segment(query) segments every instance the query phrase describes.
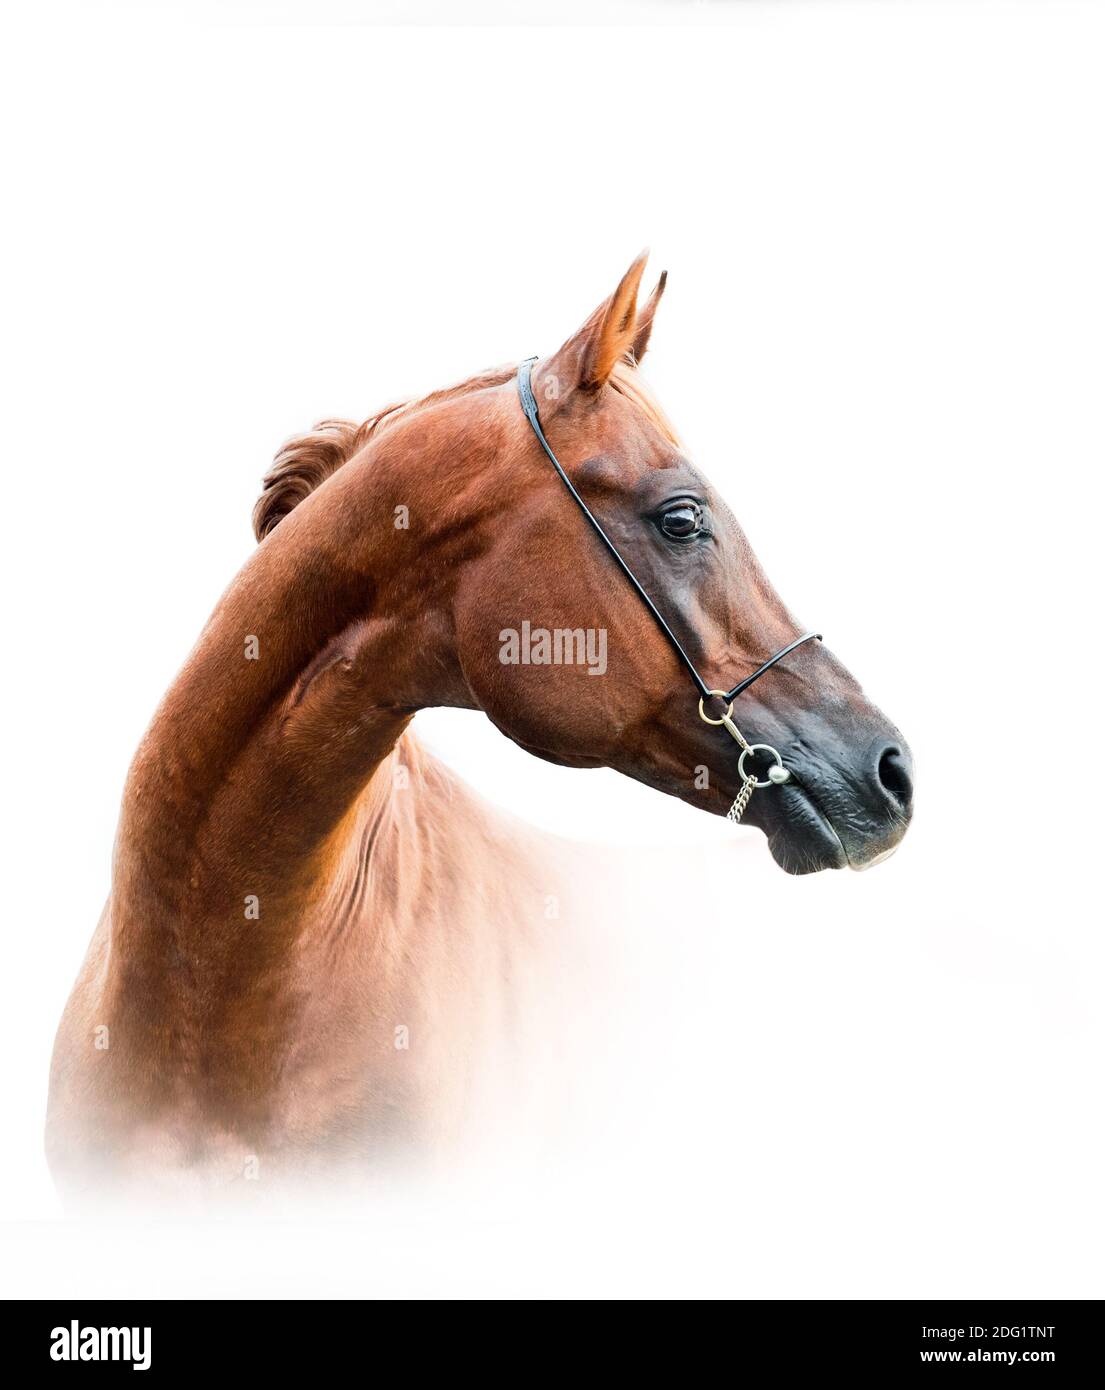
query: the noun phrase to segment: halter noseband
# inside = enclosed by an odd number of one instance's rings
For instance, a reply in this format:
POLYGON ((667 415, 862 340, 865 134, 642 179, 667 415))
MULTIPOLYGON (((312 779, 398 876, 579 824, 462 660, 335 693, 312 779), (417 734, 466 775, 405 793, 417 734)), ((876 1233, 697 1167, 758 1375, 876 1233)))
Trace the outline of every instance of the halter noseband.
POLYGON ((539 442, 571 496, 623 573, 690 674, 700 694, 699 715, 708 725, 725 727, 742 749, 738 764, 742 787, 728 813, 729 818, 738 823, 755 788, 785 784, 791 775, 777 750, 767 744, 749 744, 731 718, 734 700, 774 666, 801 645, 811 640, 821 640, 821 633, 808 632, 798 637, 773 655, 755 671, 728 691, 713 690, 707 685, 677 637, 624 558, 576 489, 547 440, 540 423, 537 404, 531 385, 532 364, 538 359, 530 358, 520 364, 517 375, 517 385, 521 406, 539 442), (765 780, 758 781, 754 772, 746 770, 746 759, 755 752, 766 753, 775 759, 765 780), (727 707, 719 719, 712 718, 706 713, 705 702, 712 697, 720 698, 727 707))

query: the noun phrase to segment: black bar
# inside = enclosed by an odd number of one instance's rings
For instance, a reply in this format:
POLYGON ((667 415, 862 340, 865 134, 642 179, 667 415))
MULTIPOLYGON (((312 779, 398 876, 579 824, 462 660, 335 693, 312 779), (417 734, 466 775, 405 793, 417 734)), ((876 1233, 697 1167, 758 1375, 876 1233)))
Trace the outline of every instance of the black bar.
MULTIPOLYGON (((486 1362, 528 1378, 522 1328, 484 1342, 491 1330, 474 1323, 459 1342, 436 1328, 444 1310, 418 1314, 423 1332, 412 1342, 396 1332, 396 1313, 356 1301, 171 1301, 89 1302, 54 1300, 6 1304, 3 1366, 10 1384, 36 1384, 44 1372, 78 1382, 97 1374, 135 1375, 135 1362, 149 1362, 137 1384, 216 1373, 222 1378, 277 1373, 282 1377, 355 1368, 365 1384, 377 1373, 424 1372, 438 1346, 457 1362, 457 1374, 475 1374, 481 1347, 491 1353, 486 1362), (127 1339, 121 1329, 139 1330, 127 1339), (517 1352, 501 1358, 511 1344, 517 1352)), ((970 1368, 998 1365, 1017 1370, 1016 1383, 1034 1384, 1057 1374, 1100 1378, 1101 1301, 870 1301, 727 1302, 717 1324, 714 1354, 737 1369, 758 1366, 772 1372, 760 1385, 797 1374, 878 1377, 877 1383, 896 1384, 902 1372, 970 1377, 970 1368)), ((622 1305, 602 1310, 604 1336, 588 1351, 565 1329, 541 1342, 540 1365, 545 1376, 557 1359, 569 1370, 602 1373, 604 1356, 624 1376, 626 1352, 661 1353, 669 1342, 686 1354, 689 1335, 702 1336, 682 1327, 669 1336, 653 1312, 647 1337, 635 1344, 615 1334, 614 1324, 635 1315, 622 1305)), ((678 1380, 698 1379, 685 1366, 678 1380)))

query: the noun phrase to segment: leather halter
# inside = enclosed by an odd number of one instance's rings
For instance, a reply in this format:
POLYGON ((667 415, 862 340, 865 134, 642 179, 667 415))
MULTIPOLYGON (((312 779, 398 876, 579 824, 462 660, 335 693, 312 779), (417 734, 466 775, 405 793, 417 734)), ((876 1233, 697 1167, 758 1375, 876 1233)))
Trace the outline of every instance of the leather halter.
POLYGON ((540 444, 572 498, 621 570, 690 674, 700 694, 699 713, 707 723, 725 726, 743 750, 740 761, 744 801, 737 811, 739 796, 730 812, 731 818, 738 820, 753 787, 784 783, 789 776, 777 751, 766 744, 749 745, 731 721, 732 704, 735 699, 798 647, 811 640, 821 640, 821 633, 806 632, 779 650, 751 674, 726 691, 713 690, 706 683, 676 635, 611 539, 577 490, 548 442, 540 423, 538 409, 531 382, 532 364, 539 359, 535 357, 520 363, 517 375, 517 386, 521 406, 540 444), (774 754, 775 764, 769 775, 770 781, 757 782, 754 775, 745 772, 744 761, 748 753, 757 749, 774 754), (723 700, 728 709, 721 719, 710 719, 705 712, 705 702, 714 696, 723 700))

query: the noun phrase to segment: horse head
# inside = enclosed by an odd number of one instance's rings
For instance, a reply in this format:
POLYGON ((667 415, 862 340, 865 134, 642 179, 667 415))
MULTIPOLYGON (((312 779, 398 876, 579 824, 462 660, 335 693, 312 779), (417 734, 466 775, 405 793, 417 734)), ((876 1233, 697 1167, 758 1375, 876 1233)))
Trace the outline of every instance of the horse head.
POLYGON ((254 517, 261 535, 352 454, 338 487, 321 487, 309 551, 338 547, 343 570, 372 571, 375 670, 388 669, 393 707, 411 710, 432 704, 479 708, 521 748, 574 768, 606 766, 714 814, 726 815, 753 778, 761 788, 743 810, 744 821, 765 831, 775 860, 790 873, 872 865, 898 846, 913 805, 911 756, 902 735, 868 699, 846 667, 819 641, 791 650, 734 700, 731 717, 745 740, 773 750, 747 758, 719 720, 726 704, 699 698, 705 690, 729 691, 802 633, 763 571, 734 513, 687 452, 639 371, 666 280, 638 307, 645 257, 640 256, 611 294, 552 356, 532 362, 529 381, 546 443, 565 472, 560 477, 523 408, 515 367, 493 371, 354 427, 336 425, 296 443, 278 460, 254 517), (605 533, 606 545, 574 501, 584 502, 605 533), (370 533, 373 550, 363 562, 354 555, 370 533), (777 752, 779 785, 766 775, 777 752), (636 591, 618 556, 648 596, 636 591), (393 528, 393 511, 410 521, 393 528))

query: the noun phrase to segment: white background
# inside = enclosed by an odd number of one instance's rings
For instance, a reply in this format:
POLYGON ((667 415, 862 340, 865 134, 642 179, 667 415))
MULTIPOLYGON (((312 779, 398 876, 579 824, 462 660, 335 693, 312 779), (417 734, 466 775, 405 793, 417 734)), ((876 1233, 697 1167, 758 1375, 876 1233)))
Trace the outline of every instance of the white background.
MULTIPOLYGON (((40 7, 3 44, 3 469, 5 930, 2 1193, 13 1294, 456 1294, 1102 1297, 1099 574, 1103 340, 1102 15, 1088 4, 612 5, 623 28, 374 28, 370 5, 317 6, 309 29, 288 4, 227 6, 210 24, 182 20, 183 7, 40 7), (255 1228, 86 1229, 61 1221, 40 1148, 52 1033, 104 898, 119 791, 137 739, 220 592, 250 551, 249 509, 280 440, 330 413, 362 418, 386 402, 558 344, 607 293, 643 243, 671 273, 646 372, 697 460, 725 491, 781 593, 803 622, 817 627, 911 741, 917 764, 917 820, 896 858, 869 874, 784 878, 759 838, 605 773, 566 772, 525 757, 478 716, 430 712, 417 727, 484 794, 553 830, 643 848, 666 886, 641 934, 643 958, 665 943, 676 966, 642 992, 654 1026, 626 1021, 619 1116, 559 1169, 520 1176, 506 1205, 405 1198, 371 1220, 255 1228), (678 911, 680 875, 695 886, 694 910, 678 911)), ((526 7, 527 25, 573 14, 526 7)))

